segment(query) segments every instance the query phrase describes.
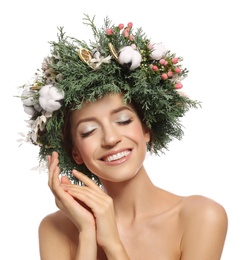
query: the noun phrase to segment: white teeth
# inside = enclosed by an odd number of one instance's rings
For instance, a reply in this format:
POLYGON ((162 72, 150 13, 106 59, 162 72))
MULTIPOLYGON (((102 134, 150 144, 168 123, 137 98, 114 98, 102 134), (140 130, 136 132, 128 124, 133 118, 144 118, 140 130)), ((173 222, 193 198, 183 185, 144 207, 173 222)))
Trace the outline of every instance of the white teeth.
POLYGON ((109 162, 120 159, 123 157, 127 156, 130 152, 131 151, 125 151, 118 153, 107 157, 106 159, 105 157, 105 161, 109 162))

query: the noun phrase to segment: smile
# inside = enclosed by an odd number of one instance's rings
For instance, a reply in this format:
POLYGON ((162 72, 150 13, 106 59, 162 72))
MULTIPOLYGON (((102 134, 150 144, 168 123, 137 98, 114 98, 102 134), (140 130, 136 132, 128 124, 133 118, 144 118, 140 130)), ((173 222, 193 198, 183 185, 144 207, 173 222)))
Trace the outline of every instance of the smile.
POLYGON ((126 150, 126 151, 119 152, 119 153, 108 156, 105 158, 103 158, 104 161, 109 162, 110 162, 122 159, 124 157, 125 157, 131 153, 131 152, 130 150, 126 150))

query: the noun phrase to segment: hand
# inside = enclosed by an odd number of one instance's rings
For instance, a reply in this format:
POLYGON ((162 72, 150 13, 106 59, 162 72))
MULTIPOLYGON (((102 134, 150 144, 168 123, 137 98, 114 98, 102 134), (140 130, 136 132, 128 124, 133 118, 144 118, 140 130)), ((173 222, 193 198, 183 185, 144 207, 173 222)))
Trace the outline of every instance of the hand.
MULTIPOLYGON (((96 235, 95 242, 102 247, 106 254, 108 259, 129 259, 124 247, 120 239, 116 223, 113 201, 111 197, 106 194, 96 183, 85 175, 75 170, 72 171, 75 177, 79 179, 85 186, 73 185, 67 177, 63 176, 59 179, 60 170, 58 166, 59 161, 57 152, 53 152, 52 156, 48 156, 49 174, 49 186, 55 197, 56 204, 60 210, 64 212, 76 226, 81 234, 91 234, 91 237, 96 235), (90 229, 90 233, 86 232, 90 229)), ((78 253, 79 256, 88 255, 92 255, 92 248, 88 246, 88 253, 84 246, 83 250, 79 244, 78 253)), ((87 241, 91 246, 93 241, 90 239, 92 241, 87 241)), ((89 240, 89 236, 87 235, 87 240, 89 240)), ((85 245, 85 241, 84 243, 81 245, 85 245)))
POLYGON ((84 183, 84 186, 72 185, 73 184, 64 183, 62 186, 71 196, 79 201, 88 207, 93 214, 95 219, 96 225, 97 244, 104 248, 109 246, 112 247, 116 244, 120 242, 120 240, 117 228, 114 210, 113 202, 112 198, 105 193, 95 182, 85 175, 75 170, 72 171, 74 176, 84 183))
POLYGON ((58 165, 59 161, 57 152, 52 152, 52 156, 48 156, 49 178, 48 184, 55 197, 55 201, 58 208, 67 215, 70 220, 74 223, 80 232, 90 229, 95 232, 95 220, 93 215, 89 208, 85 205, 79 201, 66 191, 63 187, 65 185, 70 185, 75 186, 77 185, 72 185, 68 177, 64 176, 61 177, 61 181, 59 178, 60 170, 58 165))

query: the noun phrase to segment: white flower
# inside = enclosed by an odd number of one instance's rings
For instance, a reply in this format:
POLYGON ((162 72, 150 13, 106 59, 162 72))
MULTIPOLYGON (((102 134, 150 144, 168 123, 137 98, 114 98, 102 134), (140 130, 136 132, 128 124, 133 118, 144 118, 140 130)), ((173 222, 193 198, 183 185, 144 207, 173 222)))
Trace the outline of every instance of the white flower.
POLYGON ((30 142, 30 138, 29 140, 28 136, 21 132, 17 133, 22 137, 18 139, 17 138, 17 142, 20 142, 20 146, 19 144, 20 147, 24 142, 30 142))
POLYGON ((95 49, 93 54, 93 58, 91 60, 90 58, 89 65, 94 69, 98 69, 102 63, 110 63, 111 59, 111 56, 106 56, 108 57, 101 56, 99 51, 95 49))
POLYGON ((51 58, 50 57, 46 57, 43 59, 42 66, 42 70, 44 71, 48 69, 48 65, 51 61, 51 58))
POLYGON ((41 109, 40 106, 36 102, 34 98, 35 94, 35 92, 31 90, 26 90, 28 89, 24 90, 21 96, 22 104, 23 102, 24 112, 31 116, 34 115, 35 111, 39 111, 40 113, 41 109))
POLYGON ((48 164, 47 160, 43 159, 42 159, 39 164, 39 165, 32 167, 31 170, 36 171, 40 174, 40 173, 47 172, 48 174, 48 164))
POLYGON ((121 49, 118 55, 118 57, 119 63, 125 67, 129 68, 131 70, 135 70, 138 66, 139 68, 142 58, 141 54, 131 46, 126 46, 122 48, 121 49))
POLYGON ((29 106, 23 105, 24 111, 26 113, 31 116, 33 116, 35 114, 35 110, 33 106, 29 106))
POLYGON ((47 121, 47 117, 48 118, 52 116, 52 114, 46 115, 47 114, 42 114, 42 115, 36 118, 36 120, 31 122, 31 128, 30 137, 33 141, 33 142, 37 143, 38 132, 41 131, 42 131, 46 128, 45 127, 47 121))
POLYGON ((44 110, 48 112, 52 112, 57 110, 60 109, 61 105, 60 101, 63 99, 64 99, 64 93, 63 91, 59 91, 55 86, 51 85, 46 85, 42 87, 39 92, 39 101, 40 105, 44 110))
POLYGON ((33 97, 34 95, 34 91, 29 90, 25 89, 22 93, 21 97, 22 103, 26 106, 33 106, 35 102, 34 101, 33 97))
POLYGON ((100 52, 96 49, 98 48, 94 48, 92 51, 92 54, 93 58, 98 59, 99 59, 101 55, 100 52))
POLYGON ((166 50, 165 46, 163 44, 159 43, 154 43, 156 44, 152 44, 152 49, 151 58, 154 60, 159 60, 165 56, 166 50))

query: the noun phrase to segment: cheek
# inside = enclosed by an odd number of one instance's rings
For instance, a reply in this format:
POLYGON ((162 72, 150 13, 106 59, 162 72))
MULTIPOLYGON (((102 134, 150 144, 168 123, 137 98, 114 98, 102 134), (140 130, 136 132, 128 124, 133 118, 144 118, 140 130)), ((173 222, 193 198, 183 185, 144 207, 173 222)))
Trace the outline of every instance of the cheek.
POLYGON ((87 139, 78 139, 74 140, 74 144, 78 151, 80 155, 84 162, 85 162, 89 160, 90 157, 91 159, 93 155, 96 148, 95 148, 96 143, 95 141, 91 139, 92 140, 85 138, 87 139))
POLYGON ((95 164, 95 160, 97 152, 97 151, 99 148, 99 140, 97 140, 93 138, 85 138, 87 139, 83 139, 75 141, 75 143, 74 143, 77 148, 77 150, 81 159, 86 167, 93 173, 97 175, 97 168, 95 164))
POLYGON ((130 137, 132 137, 132 139, 137 140, 137 141, 146 143, 149 142, 150 138, 150 137, 149 133, 145 133, 140 123, 135 123, 132 127, 131 131, 129 131, 130 137))

